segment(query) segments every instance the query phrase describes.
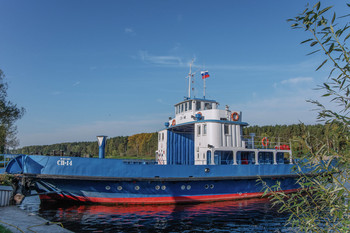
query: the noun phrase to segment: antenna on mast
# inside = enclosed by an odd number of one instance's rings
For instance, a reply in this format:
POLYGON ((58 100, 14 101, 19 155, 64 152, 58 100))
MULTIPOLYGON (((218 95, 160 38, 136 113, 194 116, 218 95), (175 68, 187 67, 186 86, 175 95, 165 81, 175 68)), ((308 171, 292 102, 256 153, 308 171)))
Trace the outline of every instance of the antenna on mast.
POLYGON ((191 86, 192 78, 194 74, 192 74, 192 66, 194 62, 194 60, 193 58, 190 64, 190 70, 188 76, 189 81, 188 88, 188 97, 190 100, 191 96, 191 86))

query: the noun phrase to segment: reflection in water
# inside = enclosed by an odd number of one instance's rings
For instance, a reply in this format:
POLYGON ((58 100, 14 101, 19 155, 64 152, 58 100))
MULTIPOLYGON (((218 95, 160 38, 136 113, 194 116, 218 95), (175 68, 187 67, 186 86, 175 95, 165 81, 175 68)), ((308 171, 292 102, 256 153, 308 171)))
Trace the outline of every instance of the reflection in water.
POLYGON ((284 226, 286 220, 288 216, 277 212, 278 207, 272 207, 271 203, 266 199, 256 199, 208 203, 198 204, 176 205, 119 205, 115 206, 93 205, 72 205, 52 204, 46 203, 39 205, 40 201, 33 198, 28 198, 22 206, 22 208, 35 212, 47 220, 57 222, 62 222, 65 228, 69 229, 75 232, 181 232, 202 232, 200 231, 213 232, 219 231, 228 232, 292 232, 289 227, 284 226))

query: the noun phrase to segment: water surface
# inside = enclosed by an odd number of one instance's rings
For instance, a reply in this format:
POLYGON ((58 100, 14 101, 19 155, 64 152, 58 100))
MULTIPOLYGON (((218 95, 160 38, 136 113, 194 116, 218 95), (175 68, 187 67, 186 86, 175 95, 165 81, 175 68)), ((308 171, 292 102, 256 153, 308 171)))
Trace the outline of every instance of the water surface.
POLYGON ((64 227, 75 232, 292 232, 291 228, 284 225, 289 215, 278 213, 278 207, 272 207, 271 203, 266 199, 255 199, 232 201, 198 204, 174 205, 131 205, 127 206, 119 205, 115 206, 93 205, 81 205, 41 204, 37 197, 26 198, 21 207, 26 210, 33 212, 50 221, 62 223, 64 227))

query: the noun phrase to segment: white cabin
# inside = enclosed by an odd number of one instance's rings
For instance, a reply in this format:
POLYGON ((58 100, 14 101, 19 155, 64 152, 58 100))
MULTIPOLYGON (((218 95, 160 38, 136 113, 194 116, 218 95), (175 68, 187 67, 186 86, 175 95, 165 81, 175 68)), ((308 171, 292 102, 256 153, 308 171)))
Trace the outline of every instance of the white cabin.
MULTIPOLYGON (((185 97, 183 101, 175 104, 175 117, 170 117, 165 124, 165 128, 159 132, 158 139, 158 149, 156 152, 156 159, 158 163, 162 165, 169 164, 194 165, 254 164, 267 164, 292 163, 292 154, 289 146, 278 143, 275 147, 271 147, 266 137, 266 147, 263 140, 261 147, 254 147, 254 135, 249 139, 243 139, 243 127, 249 124, 242 121, 242 112, 237 110, 230 110, 227 105, 224 110, 218 108, 220 104, 214 100, 209 100, 204 98, 191 98, 190 90, 188 97, 185 97), (285 153, 289 153, 288 158, 286 162, 285 153)), ((193 76, 190 70, 189 77, 189 91, 191 88, 190 83, 193 76)))
POLYGON ((218 109, 219 103, 213 100, 193 98, 192 99, 186 98, 185 100, 175 105, 175 117, 170 119, 165 123, 166 129, 159 131, 158 156, 160 164, 210 164, 214 163, 214 158, 210 152, 215 148, 245 148, 245 142, 241 140, 243 126, 249 125, 242 121, 242 113, 239 111, 230 111, 227 105, 225 110, 218 109), (175 152, 177 155, 171 155, 175 152))

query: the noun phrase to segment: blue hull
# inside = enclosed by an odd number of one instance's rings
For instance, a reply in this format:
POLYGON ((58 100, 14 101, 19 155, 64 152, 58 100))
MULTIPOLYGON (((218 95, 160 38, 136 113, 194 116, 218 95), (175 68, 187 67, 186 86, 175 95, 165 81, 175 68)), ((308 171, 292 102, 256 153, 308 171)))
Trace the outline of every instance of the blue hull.
MULTIPOLYGON (((151 181, 102 181, 80 180, 46 179, 42 179, 37 183, 39 192, 50 191, 54 194, 49 194, 41 195, 41 200, 60 200, 69 201, 108 203, 121 204, 125 203, 132 204, 160 204, 194 202, 203 202, 229 200, 261 197, 263 193, 263 186, 253 179, 229 180, 184 181, 167 181, 163 182, 151 181)), ((280 181, 282 185, 282 189, 292 193, 300 188, 295 182, 294 178, 264 179, 270 186, 274 185, 276 181, 280 181)))
POLYGON ((261 197, 263 193, 263 186, 256 180, 260 177, 271 186, 279 180, 282 189, 288 192, 292 192, 301 188, 296 183, 298 175, 292 172, 293 165, 289 164, 231 165, 173 165, 137 164, 122 160, 108 159, 96 159, 65 157, 42 156, 22 155, 11 161, 6 169, 7 173, 20 173, 35 182, 37 191, 42 193, 41 200, 69 200, 85 202, 114 203, 147 203, 151 204, 158 203, 201 202, 261 197))

